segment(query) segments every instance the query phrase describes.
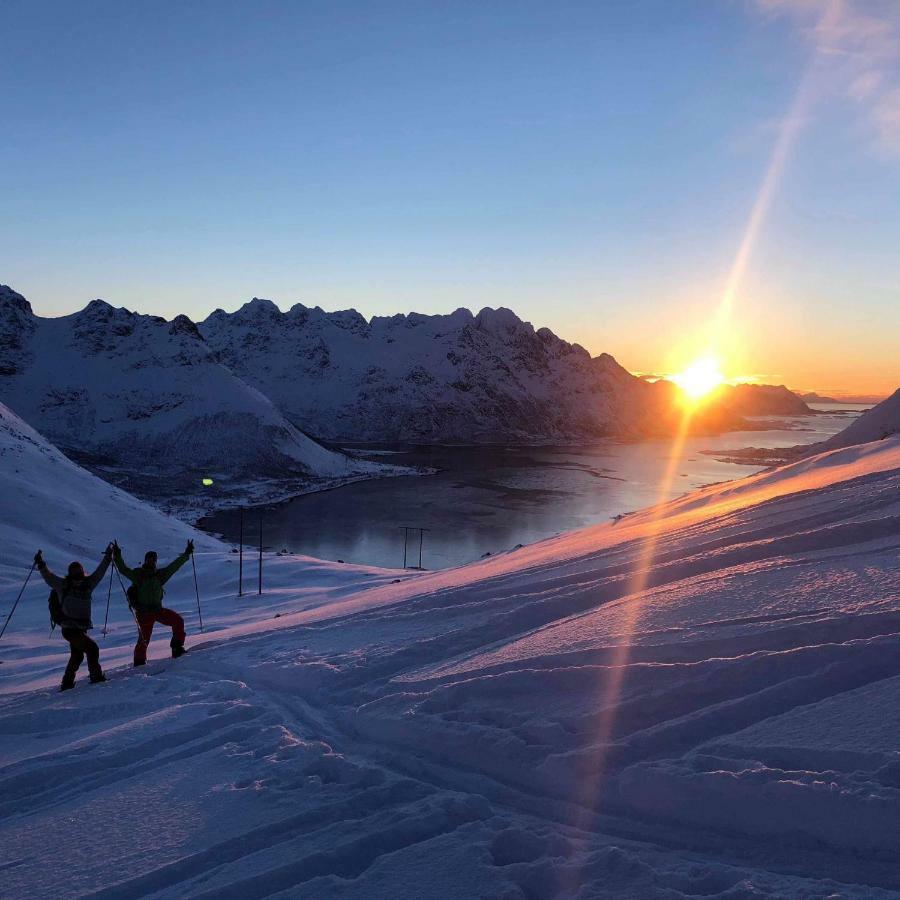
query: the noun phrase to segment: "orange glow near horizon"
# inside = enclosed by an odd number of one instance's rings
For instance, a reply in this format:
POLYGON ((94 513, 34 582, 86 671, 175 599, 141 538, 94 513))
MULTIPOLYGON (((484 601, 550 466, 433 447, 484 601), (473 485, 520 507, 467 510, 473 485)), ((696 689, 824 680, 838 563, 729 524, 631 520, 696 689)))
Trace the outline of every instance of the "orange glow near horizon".
POLYGON ((670 380, 674 382, 681 390, 687 403, 696 404, 705 398, 727 381, 720 368, 718 360, 713 356, 705 356, 695 361, 680 373, 672 376, 670 380))

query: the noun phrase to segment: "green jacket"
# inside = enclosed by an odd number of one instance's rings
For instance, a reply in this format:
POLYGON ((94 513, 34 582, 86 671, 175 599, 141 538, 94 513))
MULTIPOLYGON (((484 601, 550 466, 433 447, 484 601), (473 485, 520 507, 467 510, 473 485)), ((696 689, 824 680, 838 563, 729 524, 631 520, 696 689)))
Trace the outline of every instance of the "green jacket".
POLYGON ((184 552, 165 567, 153 569, 148 569, 143 565, 136 569, 131 569, 124 563, 120 549, 115 549, 114 554, 114 563, 120 573, 131 581, 136 588, 136 595, 131 601, 131 605, 138 611, 156 611, 162 608, 162 602, 164 594, 164 586, 171 576, 189 559, 190 553, 184 552))

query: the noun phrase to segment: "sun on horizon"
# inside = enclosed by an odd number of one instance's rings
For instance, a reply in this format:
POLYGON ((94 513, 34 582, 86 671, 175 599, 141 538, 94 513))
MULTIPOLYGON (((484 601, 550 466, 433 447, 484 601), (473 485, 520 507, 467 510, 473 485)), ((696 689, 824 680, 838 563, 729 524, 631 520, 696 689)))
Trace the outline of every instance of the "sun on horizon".
POLYGON ((721 370, 720 365, 714 356, 705 356, 695 361, 679 373, 670 376, 670 380, 680 388, 686 400, 692 403, 698 403, 727 381, 721 370))

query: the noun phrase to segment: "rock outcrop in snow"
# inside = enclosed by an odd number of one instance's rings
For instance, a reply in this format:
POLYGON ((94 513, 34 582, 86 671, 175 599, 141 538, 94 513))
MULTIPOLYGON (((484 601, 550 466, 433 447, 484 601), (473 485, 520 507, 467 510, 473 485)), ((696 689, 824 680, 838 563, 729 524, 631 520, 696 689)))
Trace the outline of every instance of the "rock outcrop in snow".
POLYGON ((118 309, 98 299, 76 314, 54 319, 36 317, 25 299, 7 287, 0 290, 0 399, 67 453, 91 465, 114 467, 130 488, 143 495, 171 495, 180 490, 199 487, 202 476, 212 476, 220 485, 288 477, 312 481, 347 477, 380 470, 376 464, 354 460, 322 447, 288 422, 271 401, 220 364, 192 321, 182 315, 171 321, 118 309))

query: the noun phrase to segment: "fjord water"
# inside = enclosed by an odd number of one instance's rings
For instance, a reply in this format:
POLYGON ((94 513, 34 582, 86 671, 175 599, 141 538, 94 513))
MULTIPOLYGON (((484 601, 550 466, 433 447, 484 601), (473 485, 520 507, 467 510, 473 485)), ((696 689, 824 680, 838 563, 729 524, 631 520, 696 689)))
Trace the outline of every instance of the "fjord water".
MULTIPOLYGON (((431 569, 455 566, 567 531, 598 523, 712 483, 735 479, 759 471, 761 466, 723 462, 701 450, 725 451, 749 447, 779 448, 822 441, 841 430, 867 406, 819 404, 820 415, 773 420, 773 430, 740 432, 688 438, 676 463, 671 463, 672 441, 650 440, 636 443, 600 442, 582 446, 511 447, 455 446, 384 447, 369 451, 379 460, 438 469, 437 474, 364 481, 333 490, 303 495, 281 504, 245 511, 247 543, 252 544, 262 515, 265 547, 331 560, 398 568, 404 564, 404 526, 423 527, 422 566, 431 569), (666 492, 661 484, 671 464, 675 473, 666 492)), ((204 529, 236 542, 238 538, 238 512, 233 510, 215 514, 200 523, 204 529)), ((409 536, 407 565, 418 565, 419 533, 409 536)))

